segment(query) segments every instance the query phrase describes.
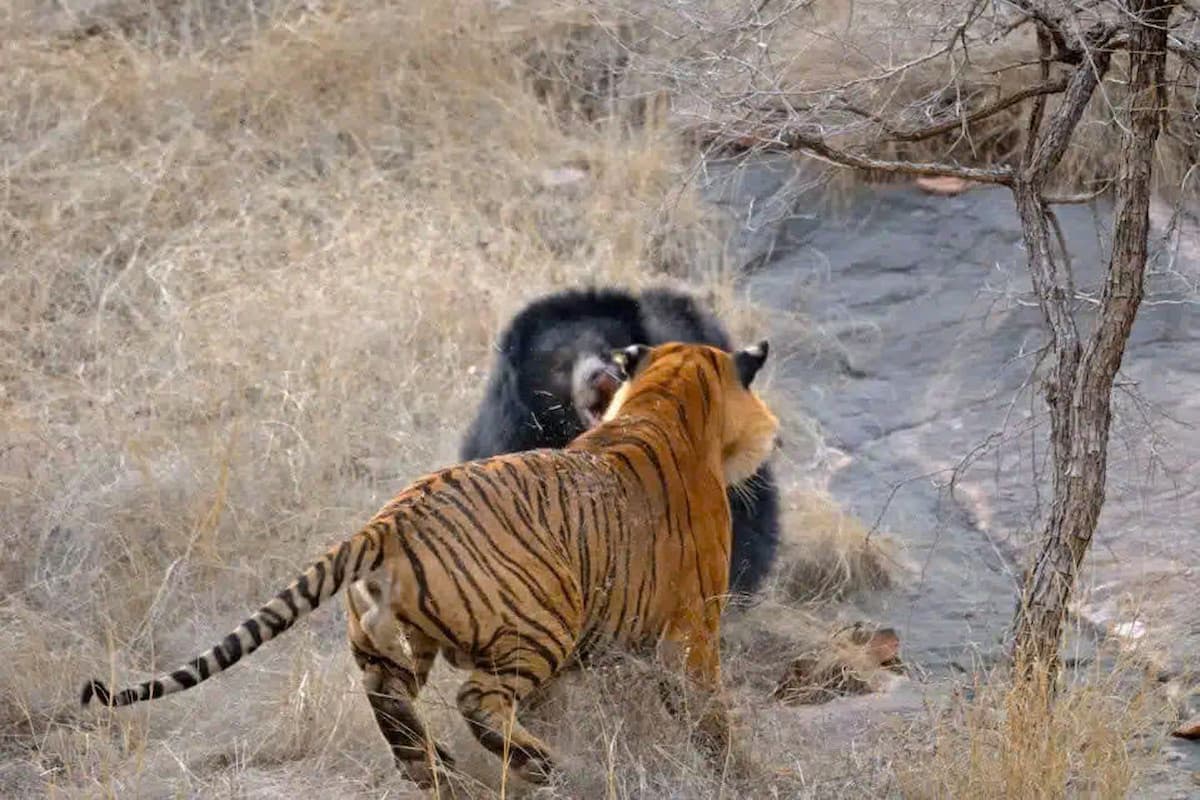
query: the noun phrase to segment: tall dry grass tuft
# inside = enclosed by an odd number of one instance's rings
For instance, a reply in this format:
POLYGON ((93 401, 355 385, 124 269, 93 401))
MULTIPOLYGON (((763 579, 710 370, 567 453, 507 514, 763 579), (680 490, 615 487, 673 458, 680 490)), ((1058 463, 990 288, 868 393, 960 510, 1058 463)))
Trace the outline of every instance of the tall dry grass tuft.
POLYGON ((827 493, 797 490, 786 495, 783 519, 787 534, 783 542, 784 555, 775 579, 775 590, 784 597, 800 601, 829 601, 891 589, 907 568, 896 540, 884 532, 871 530, 862 521, 845 511, 827 493))
POLYGON ((1173 716, 1163 687, 1130 660, 1120 656, 1115 663, 1104 660, 1090 666, 1071 668, 1053 693, 1046 670, 1032 670, 1028 681, 1011 682, 1007 671, 981 675, 968 691, 958 695, 933 730, 932 747, 899 773, 905 797, 956 797, 1053 799, 1071 797, 1126 798, 1154 762, 1165 736, 1164 723, 1173 716))

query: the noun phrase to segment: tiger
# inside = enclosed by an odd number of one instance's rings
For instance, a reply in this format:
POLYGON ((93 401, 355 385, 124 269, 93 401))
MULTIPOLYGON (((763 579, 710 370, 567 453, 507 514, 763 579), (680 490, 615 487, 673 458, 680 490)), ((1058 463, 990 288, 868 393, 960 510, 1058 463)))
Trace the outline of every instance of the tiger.
POLYGON ((414 705, 438 655, 469 673, 457 693, 456 706, 479 743, 534 785, 547 782, 559 764, 554 751, 521 724, 515 712, 557 675, 610 648, 654 654, 702 700, 700 719, 691 728, 692 741, 718 765, 736 751, 721 686, 718 628, 729 585, 730 511, 726 488, 752 475, 777 447, 779 421, 751 386, 768 355, 767 341, 736 352, 692 344, 634 345, 613 354, 625 378, 599 424, 561 449, 534 450, 463 463, 420 478, 391 499, 360 531, 331 549, 215 646, 173 671, 114 693, 98 679, 86 682, 80 700, 115 707, 162 697, 194 687, 256 651, 347 586, 348 638, 376 722, 398 769, 422 788, 451 776, 455 759, 427 731, 414 705))

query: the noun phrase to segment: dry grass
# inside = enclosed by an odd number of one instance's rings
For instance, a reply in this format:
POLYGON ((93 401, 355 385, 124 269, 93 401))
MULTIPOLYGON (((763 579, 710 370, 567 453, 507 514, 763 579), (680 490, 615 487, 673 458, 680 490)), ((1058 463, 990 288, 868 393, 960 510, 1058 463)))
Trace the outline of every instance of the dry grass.
POLYGON ((1158 753, 1171 712, 1163 690, 1144 672, 1122 658, 1115 663, 1070 670, 1054 704, 1046 703, 1046 677, 1014 685, 1001 673, 983 677, 966 692, 958 695, 937 722, 929 749, 917 755, 899 775, 905 796, 927 798, 974 797, 1001 800, 1024 798, 1043 800, 1068 797, 1121 798, 1129 796, 1158 753))
MULTIPOLYGON (((528 298, 557 286, 594 280, 635 286, 672 279, 705 291, 742 337, 763 324, 739 299, 723 254, 725 221, 695 195, 686 151, 652 101, 604 106, 605 81, 588 81, 587 31, 623 30, 623 22, 543 0, 510 5, 480 0, 373 2, 122 0, 51 6, 26 0, 0 10, 0 429, 0 535, 7 557, 0 564, 0 795, 293 797, 303 791, 347 797, 407 796, 359 693, 356 669, 341 643, 340 610, 322 612, 232 674, 181 696, 110 715, 76 710, 81 679, 98 674, 119 683, 177 662, 226 631, 334 538, 352 529, 406 481, 454 458, 460 433, 481 392, 494 332, 528 298)), ((823 497, 799 501, 789 526, 795 537, 775 596, 730 626, 727 674, 759 768, 749 785, 713 777, 684 743, 683 727, 661 713, 636 661, 570 678, 541 711, 541 730, 567 754, 561 796, 809 795, 849 784, 818 777, 839 755, 803 748, 805 724, 767 695, 790 656, 823 648, 835 634, 822 601, 889 586, 891 553, 823 497)), ((471 741, 453 711, 451 671, 439 666, 423 705, 477 781, 460 787, 466 796, 493 797, 503 784, 497 764, 471 741)), ((872 787, 891 767, 875 764, 852 785, 872 787)))
POLYGON ((783 522, 788 532, 780 567, 775 577, 776 591, 789 599, 799 601, 833 599, 882 591, 892 588, 894 580, 908 569, 896 541, 884 533, 871 530, 859 519, 845 512, 825 492, 795 491, 786 497, 783 522))

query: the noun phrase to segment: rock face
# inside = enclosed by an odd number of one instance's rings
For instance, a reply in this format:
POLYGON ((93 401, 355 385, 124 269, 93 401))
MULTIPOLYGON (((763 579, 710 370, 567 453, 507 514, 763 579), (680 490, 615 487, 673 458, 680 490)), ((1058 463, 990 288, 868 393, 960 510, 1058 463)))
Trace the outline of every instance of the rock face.
MULTIPOLYGON (((771 341, 782 353, 775 378, 820 425, 827 443, 848 456, 828 486, 837 499, 860 518, 877 524, 903 542, 918 573, 868 611, 871 618, 896 626, 908 660, 936 676, 989 661, 1001 651, 1022 569, 1048 503, 1048 423, 1038 375, 1045 333, 1025 268, 1018 221, 1007 189, 987 187, 936 195, 910 184, 855 188, 832 197, 786 161, 775 159, 719 175, 711 190, 721 201, 748 212, 739 246, 753 270, 746 281, 752 300, 779 313, 780 329, 771 341), (810 334, 801 341, 784 335, 783 314, 802 314, 810 334)), ((1200 659, 1200 605, 1191 601, 1200 551, 1200 254, 1199 239, 1158 251, 1118 382, 1105 505, 1075 607, 1084 627, 1149 649, 1168 673, 1200 659)), ((1101 285, 1112 208, 1099 204, 1058 207, 1080 299, 1081 335, 1089 331, 1088 310, 1101 285)))
MULTIPOLYGON (((903 541, 922 572, 890 611, 910 658, 933 670, 996 648, 1010 619, 1017 574, 1046 503, 1046 416, 1036 375, 1044 333, 1024 265, 1019 226, 1008 190, 981 186, 955 196, 932 195, 909 184, 853 189, 835 213, 813 190, 780 204, 777 191, 797 176, 784 162, 766 162, 741 172, 738 187, 723 198, 736 203, 753 195, 762 213, 788 217, 773 227, 773 241, 742 242, 767 254, 748 281, 752 298, 768 308, 800 313, 811 320, 812 337, 793 345, 779 376, 820 424, 828 443, 850 457, 830 485, 834 494, 863 520, 876 520, 903 541)), ((1164 662, 1182 663, 1200 654, 1200 606, 1185 601, 1200 551, 1200 356, 1200 265, 1182 248, 1157 260, 1123 366, 1110 453, 1108 496, 1077 611, 1105 632, 1161 643, 1164 662), (1126 608, 1119 598, 1142 600, 1126 608)), ((1100 289, 1110 207, 1064 206, 1058 212, 1071 252, 1082 315, 1100 289)))

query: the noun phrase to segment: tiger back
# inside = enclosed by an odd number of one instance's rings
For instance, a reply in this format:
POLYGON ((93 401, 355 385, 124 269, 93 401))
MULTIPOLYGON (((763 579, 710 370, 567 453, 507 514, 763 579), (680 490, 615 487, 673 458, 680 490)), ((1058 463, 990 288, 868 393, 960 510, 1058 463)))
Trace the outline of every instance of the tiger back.
POLYGON ((639 651, 656 645, 672 667, 681 666, 695 687, 713 700, 694 732, 697 743, 718 757, 729 743, 728 725, 720 697, 719 621, 728 585, 730 529, 726 486, 751 475, 773 451, 778 422, 749 386, 767 356, 766 342, 734 354, 699 345, 636 346, 621 352, 631 378, 615 396, 603 422, 562 450, 531 451, 462 464, 422 478, 397 495, 358 534, 334 548, 215 647, 171 673, 114 694, 96 680, 85 686, 83 698, 121 706, 187 689, 232 665, 347 585, 349 637, 373 713, 399 767, 419 784, 428 785, 454 763, 449 753, 430 738, 413 705, 439 652, 470 673, 457 694, 457 706, 479 742, 531 782, 545 781, 555 765, 552 751, 513 717, 518 705, 578 656, 613 646, 639 651))

